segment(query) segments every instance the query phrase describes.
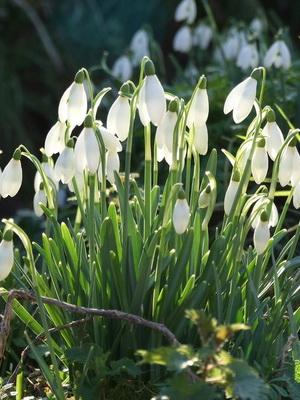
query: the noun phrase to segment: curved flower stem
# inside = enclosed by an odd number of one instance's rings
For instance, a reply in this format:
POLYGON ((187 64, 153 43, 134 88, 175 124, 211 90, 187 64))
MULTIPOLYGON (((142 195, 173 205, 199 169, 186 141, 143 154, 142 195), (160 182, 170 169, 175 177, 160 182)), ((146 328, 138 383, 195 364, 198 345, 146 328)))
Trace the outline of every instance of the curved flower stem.
POLYGON ((149 123, 144 129, 145 143, 145 160, 144 181, 144 185, 145 207, 144 230, 144 241, 148 238, 151 232, 151 221, 152 217, 151 204, 151 171, 152 167, 151 144, 151 128, 149 123))

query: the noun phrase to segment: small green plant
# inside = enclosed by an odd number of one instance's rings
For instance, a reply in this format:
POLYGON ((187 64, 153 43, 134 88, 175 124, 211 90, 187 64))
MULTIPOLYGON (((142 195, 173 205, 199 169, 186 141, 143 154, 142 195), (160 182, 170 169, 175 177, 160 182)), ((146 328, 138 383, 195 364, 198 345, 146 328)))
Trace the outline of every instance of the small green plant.
MULTIPOLYGON (((218 221, 215 217, 220 207, 217 201, 218 175, 217 152, 214 148, 207 158, 209 134, 207 127, 209 108, 206 77, 201 76, 188 102, 164 91, 151 60, 146 56, 141 63, 140 79, 137 83, 125 81, 108 113, 106 121, 99 121, 98 111, 102 99, 110 90, 106 87, 96 94, 87 70, 78 71, 72 84, 66 89, 59 103, 58 120, 47 135, 41 161, 22 144, 17 148, 1 176, 0 187, 2 198, 16 195, 22 183, 22 162, 26 157, 36 169, 34 208, 37 215, 45 218, 45 229, 39 242, 34 244, 24 230, 11 219, 5 219, 0 250, 1 279, 6 279, 1 294, 7 304, 0 332, 0 354, 3 358, 12 312, 17 315, 26 329, 25 338, 53 395, 58 399, 64 399, 68 392, 79 398, 83 396, 79 382, 89 382, 95 387, 102 382, 102 374, 107 375, 107 365, 124 358, 133 358, 137 349, 143 348, 147 351, 164 345, 163 334, 174 344, 184 342, 197 347, 199 339, 196 331, 184 317, 186 309, 201 308, 216 319, 222 327, 212 327, 209 336, 215 339, 220 332, 234 329, 232 324, 247 325, 251 329, 238 331, 226 354, 213 348, 220 360, 212 362, 213 368, 219 369, 219 380, 225 370, 231 375, 234 369, 240 380, 269 381, 280 375, 281 360, 291 363, 297 378, 297 365, 299 358, 299 258, 297 254, 300 226, 284 227, 291 202, 298 208, 300 185, 297 144, 299 131, 292 127, 285 139, 276 123, 274 111, 264 103, 265 69, 260 67, 230 92, 224 104, 224 113, 233 112, 234 123, 241 123, 255 111, 236 155, 224 150, 233 169, 224 200, 224 212, 218 221), (144 178, 136 177, 131 169, 138 115, 144 130, 144 178), (63 219, 63 210, 58 205, 59 182, 70 193, 69 200, 74 210, 73 217, 63 219), (13 233, 23 245, 24 251, 13 251, 13 233), (70 356, 77 349, 85 349, 80 363, 70 356), (116 189, 115 197, 111 199, 107 194, 111 185, 116 189), (38 339, 45 346, 42 355, 36 343, 38 339), (126 142, 125 159, 120 158, 124 142, 126 142), (289 190, 277 190, 278 181, 289 190), (109 354, 104 362, 97 354, 109 354), (247 364, 256 368, 261 378, 247 364), (13 287, 20 290, 8 292, 13 287)), ((242 381, 237 390, 224 377, 226 393, 243 398, 242 381)), ((17 382, 18 399, 22 396, 24 380, 20 378, 17 382)), ((21 359, 18 368, 19 375, 26 372, 26 365, 21 359)), ((147 375, 151 381, 160 372, 155 370, 147 375)), ((175 354, 188 347, 165 350, 175 354)), ((198 361, 207 360, 207 356, 201 356, 198 361)), ((187 357, 195 351, 188 350, 187 357)))

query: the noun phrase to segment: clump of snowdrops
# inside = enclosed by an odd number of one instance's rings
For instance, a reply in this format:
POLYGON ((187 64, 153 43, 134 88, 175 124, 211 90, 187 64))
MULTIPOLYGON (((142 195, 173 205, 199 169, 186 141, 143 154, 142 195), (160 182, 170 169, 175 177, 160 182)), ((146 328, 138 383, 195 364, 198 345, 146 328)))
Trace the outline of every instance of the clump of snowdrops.
MULTIPOLYGON (((299 342, 297 338, 300 317, 299 302, 299 260, 297 250, 300 228, 299 223, 287 230, 285 226, 286 215, 290 207, 300 207, 300 176, 297 129, 290 129, 284 136, 276 123, 276 113, 264 102, 265 68, 257 68, 228 94, 224 106, 224 114, 232 113, 234 123, 249 121, 245 137, 235 155, 223 150, 232 165, 232 173, 223 202, 224 212, 216 202, 218 185, 217 152, 214 148, 208 155, 209 132, 207 125, 209 114, 208 82, 205 76, 201 76, 188 102, 164 91, 151 60, 143 57, 138 83, 127 81, 121 87, 105 119, 101 121, 98 116, 102 98, 108 95, 110 88, 104 88, 97 95, 86 68, 78 71, 74 80, 63 94, 58 106, 58 119, 47 135, 40 159, 20 144, 1 174, 0 189, 3 198, 16 196, 22 184, 22 163, 27 157, 36 169, 33 205, 36 215, 45 219, 45 230, 39 243, 32 243, 26 233, 11 219, 5 219, 0 247, 0 278, 7 290, 11 273, 18 288, 33 290, 38 299, 45 296, 88 307, 116 309, 139 315, 150 320, 163 322, 181 341, 194 344, 197 334, 184 317, 186 308, 202 308, 223 323, 237 322, 249 325, 251 330, 240 332, 230 346, 230 351, 257 365, 266 379, 270 380, 286 358, 281 352, 289 337, 294 336, 293 347, 288 349, 289 360, 299 360, 299 342), (144 177, 137 177, 131 169, 136 128, 141 123, 144 128, 144 177), (73 220, 61 221, 57 198, 59 187, 64 187, 68 192, 75 211, 73 220), (19 237, 25 248, 24 258, 14 252, 13 235, 19 237), (283 199, 280 187, 284 187, 284 201, 278 209, 277 195, 283 199), (109 202, 108 192, 113 186, 117 196, 109 202), (161 181, 160 170, 167 167, 168 173, 165 180, 161 181), (119 154, 125 150, 125 163, 120 164, 119 154)), ((149 349, 162 343, 162 337, 143 328, 131 328, 119 322, 96 318, 82 326, 51 336, 49 328, 66 324, 76 317, 65 310, 43 305, 40 300, 37 314, 32 312, 32 307, 14 301, 14 311, 33 336, 47 331, 47 342, 53 368, 49 370, 41 358, 41 366, 57 398, 64 398, 59 371, 72 368, 65 351, 79 344, 89 343, 105 352, 110 352, 112 359, 133 355, 138 348, 149 349)), ((83 365, 83 373, 92 372, 96 377, 99 370, 96 363, 83 365)))

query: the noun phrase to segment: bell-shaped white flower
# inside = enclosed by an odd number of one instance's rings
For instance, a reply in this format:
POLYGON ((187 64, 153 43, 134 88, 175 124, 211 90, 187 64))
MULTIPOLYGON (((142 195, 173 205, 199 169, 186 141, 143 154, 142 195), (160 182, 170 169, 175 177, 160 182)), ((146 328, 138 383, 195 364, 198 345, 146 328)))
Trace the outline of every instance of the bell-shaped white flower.
MULTIPOLYGON (((246 40, 245 33, 236 29, 236 27, 234 27, 229 30, 226 40, 223 42, 222 47, 222 52, 226 60, 233 60, 237 58, 239 51, 241 48, 246 42, 246 40)), ((219 57, 222 57, 222 55, 219 50, 219 57)))
MULTIPOLYGON (((120 167, 120 161, 119 156, 117 151, 108 151, 106 155, 106 169, 107 179, 110 183, 112 186, 115 182, 115 178, 114 174, 115 172, 119 173, 120 167)), ((100 173, 101 175, 101 170, 100 173)))
POLYGON ((112 69, 112 75, 123 82, 126 81, 131 78, 133 70, 132 65, 130 59, 125 55, 121 55, 114 63, 112 69))
POLYGON ((193 125, 196 126, 203 125, 207 120, 209 112, 209 103, 206 86, 206 80, 205 76, 202 76, 199 81, 198 85, 193 94, 188 112, 187 119, 187 126, 191 129, 193 125))
POLYGON ((9 230, 4 233, 4 236, 0 244, 0 281, 1 281, 5 280, 10 273, 12 269, 14 264, 14 259, 13 240, 13 232, 9 230))
POLYGON ((133 66, 137 66, 140 62, 144 56, 148 56, 150 55, 149 48, 149 40, 148 35, 146 31, 142 29, 139 29, 134 35, 132 39, 130 44, 130 48, 132 52, 132 62, 133 66))
POLYGON ((240 180, 240 176, 237 170, 236 169, 233 174, 232 178, 229 183, 228 187, 225 194, 224 203, 224 210, 227 217, 230 213, 238 190, 240 180))
POLYGON ((196 18, 197 12, 197 8, 195 0, 182 0, 178 5, 176 8, 175 13, 175 20, 179 22, 184 21, 190 24, 194 22, 196 18))
POLYGON ((122 145, 117 137, 106 128, 104 126, 100 125, 98 125, 99 130, 106 150, 113 152, 121 152, 122 150, 122 145))
POLYGON ((162 86, 155 73, 155 69, 153 64, 151 60, 148 60, 145 65, 145 73, 146 75, 142 87, 140 91, 138 104, 140 119, 144 126, 145 126, 149 123, 149 119, 157 127, 166 111, 166 100, 164 91, 162 86))
POLYGON ((283 150, 279 163, 278 178, 281 186, 283 187, 289 184, 290 183, 293 171, 294 161, 295 154, 297 150, 295 146, 290 144, 283 150))
POLYGON ((184 53, 188 53, 191 50, 193 43, 192 29, 188 26, 184 26, 180 28, 179 29, 176 33, 173 40, 173 49, 178 52, 184 53))
POLYGON ((211 27, 203 23, 201 23, 194 29, 193 36, 193 45, 196 46, 201 47, 199 48, 203 50, 207 49, 212 39, 213 33, 213 31, 211 27))
MULTIPOLYGON (((251 223, 252 228, 254 229, 258 225, 260 221, 260 217, 263 211, 265 211, 270 202, 270 200, 266 197, 261 197, 254 205, 250 215, 251 223)), ((274 202, 272 202, 271 210, 270 215, 268 222, 270 227, 274 227, 277 225, 279 216, 277 208, 274 202)))
POLYGON ((247 71, 248 69, 257 67, 259 62, 259 56, 256 44, 254 43, 245 43, 247 44, 243 45, 239 51, 237 60, 236 65, 242 69, 243 71, 247 71))
POLYGON ((174 131, 177 120, 178 101, 179 100, 175 99, 170 102, 168 110, 163 117, 160 123, 157 128, 156 133, 157 155, 157 160, 161 162, 164 157, 170 166, 172 162, 173 142, 174 131))
MULTIPOLYGON (((58 179, 55 173, 53 165, 50 163, 51 159, 44 155, 43 158, 41 165, 46 176, 55 187, 57 191, 58 190, 59 184, 58 179)), ((39 171, 36 171, 36 173, 34 179, 34 190, 35 192, 39 191, 40 185, 43 181, 39 171)))
POLYGON ((252 33, 253 33, 258 37, 263 32, 264 26, 264 25, 261 19, 257 18, 254 18, 251 22, 249 27, 252 33))
POLYGON ((182 234, 186 231, 189 223, 190 217, 190 208, 187 201, 185 197, 185 194, 183 190, 180 190, 179 194, 174 207, 173 214, 173 222, 174 228, 177 234, 181 235, 182 234))
POLYGON ((267 152, 265 146, 265 139, 261 138, 257 144, 255 148, 251 163, 251 171, 255 182, 258 184, 262 183, 265 179, 267 175, 268 169, 268 157, 267 152))
POLYGON ((274 161, 280 149, 283 144, 284 140, 282 132, 276 122, 275 118, 275 114, 273 110, 269 110, 267 114, 267 122, 262 131, 262 135, 265 137, 266 141, 266 148, 269 155, 272 160, 274 161))
POLYGON ((67 88, 62 97, 60 101, 58 111, 59 119, 62 123, 68 121, 72 127, 82 124, 85 118, 87 111, 87 98, 83 82, 84 80, 84 73, 81 69, 75 76, 75 81, 67 88))
POLYGON ((208 184, 206 188, 200 193, 199 200, 199 208, 207 208, 211 201, 211 186, 208 184))
POLYGON ((276 40, 271 46, 266 53, 265 56, 264 60, 264 64, 266 68, 270 68, 273 64, 275 68, 289 69, 291 65, 291 56, 290 51, 287 46, 283 40, 276 40))
POLYGON ((45 207, 47 204, 47 198, 44 190, 44 186, 43 183, 41 183, 39 189, 35 194, 33 200, 33 208, 36 215, 37 216, 39 217, 43 215, 43 211, 40 205, 41 204, 43 204, 45 207))
POLYGON ((300 180, 300 156, 298 151, 296 147, 294 147, 294 153, 292 170, 291 179, 291 183, 292 187, 295 187, 300 180))
POLYGON ((300 181, 298 181, 294 189, 293 198, 293 204, 296 209, 298 209, 300 206, 300 181))
POLYGON ((75 174, 75 158, 73 146, 74 146, 73 139, 70 139, 62 152, 59 156, 56 162, 55 167, 55 173, 58 179, 64 184, 68 184, 72 179, 75 174))
POLYGON ((224 113, 227 114, 233 110, 233 119, 235 123, 239 123, 243 121, 250 113, 253 107, 255 99, 257 86, 257 81, 252 72, 252 75, 243 81, 234 88, 230 92, 227 97, 224 106, 224 113))
POLYGON ((263 211, 260 217, 260 220, 256 227, 255 227, 253 239, 254 243, 254 246, 258 255, 262 254, 265 250, 267 248, 268 242, 270 238, 270 233, 269 224, 266 211, 263 211))
POLYGON ((127 139, 129 131, 131 111, 130 110, 130 106, 128 98, 124 94, 128 89, 128 84, 124 84, 121 89, 118 97, 112 105, 108 113, 107 118, 107 127, 110 132, 117 135, 120 140, 123 141, 127 139))
POLYGON ((60 153, 63 149, 65 145, 65 137, 66 127, 67 129, 65 122, 63 122, 57 121, 54 126, 50 129, 46 137, 45 142, 45 154, 50 158, 53 154, 60 153))
POLYGON ((22 168, 20 160, 21 156, 21 152, 18 148, 14 153, 13 157, 6 166, 3 171, 1 176, 0 187, 0 192, 2 197, 5 198, 9 196, 13 197, 17 194, 21 187, 22 183, 22 176, 23 178, 22 168))
POLYGON ((200 125, 194 126, 194 132, 193 143, 197 152, 201 155, 203 155, 207 154, 208 148, 208 132, 207 128, 206 123, 201 123, 200 125))

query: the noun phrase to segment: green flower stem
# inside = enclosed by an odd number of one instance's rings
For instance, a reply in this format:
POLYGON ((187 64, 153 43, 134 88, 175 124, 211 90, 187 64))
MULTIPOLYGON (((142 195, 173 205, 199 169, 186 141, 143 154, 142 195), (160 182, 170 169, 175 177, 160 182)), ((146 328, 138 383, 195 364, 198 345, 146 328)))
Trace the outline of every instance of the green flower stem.
POLYGON ((186 175, 185 186, 186 198, 189 203, 190 198, 190 194, 191 174, 191 167, 192 151, 193 143, 194 131, 194 127, 193 127, 190 132, 188 140, 188 147, 186 165, 186 175))
POLYGON ((144 241, 148 238, 151 232, 151 222, 152 218, 151 201, 151 171, 152 167, 151 144, 151 132, 150 123, 144 128, 145 144, 145 160, 144 181, 144 185, 145 207, 144 230, 144 241))

